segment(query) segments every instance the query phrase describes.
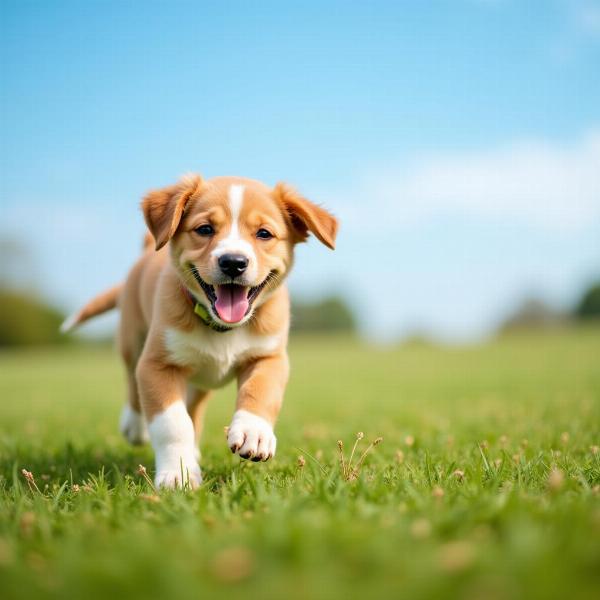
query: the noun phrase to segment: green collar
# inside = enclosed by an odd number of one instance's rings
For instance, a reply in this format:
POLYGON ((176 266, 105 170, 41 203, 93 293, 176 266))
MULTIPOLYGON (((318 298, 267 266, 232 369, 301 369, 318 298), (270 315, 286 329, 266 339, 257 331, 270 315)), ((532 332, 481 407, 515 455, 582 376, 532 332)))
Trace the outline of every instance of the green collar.
POLYGON ((207 308, 202 304, 193 298, 194 303, 195 302, 193 310, 194 312, 200 319, 205 325, 217 332, 226 332, 231 330, 232 328, 221 325, 214 320, 211 316, 207 308))
POLYGON ((185 298, 188 303, 193 309, 193 311, 206 326, 217 332, 224 332, 231 331, 232 328, 221 325, 214 320, 205 306, 197 300, 193 294, 186 287, 182 285, 181 288, 185 298))

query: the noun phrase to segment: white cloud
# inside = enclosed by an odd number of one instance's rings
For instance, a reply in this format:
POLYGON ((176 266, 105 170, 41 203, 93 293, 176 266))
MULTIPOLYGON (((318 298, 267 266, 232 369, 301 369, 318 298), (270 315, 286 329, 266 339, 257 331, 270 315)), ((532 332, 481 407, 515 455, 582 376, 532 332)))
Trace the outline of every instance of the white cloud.
POLYGON ((544 141, 520 141, 471 153, 449 153, 421 157, 395 166, 371 170, 351 194, 353 201, 340 203, 340 214, 347 217, 347 224, 364 226, 364 206, 383 215, 388 227, 409 225, 440 216, 461 215, 508 219, 520 224, 555 231, 575 231, 600 218, 600 130, 591 130, 574 143, 561 144, 544 141))

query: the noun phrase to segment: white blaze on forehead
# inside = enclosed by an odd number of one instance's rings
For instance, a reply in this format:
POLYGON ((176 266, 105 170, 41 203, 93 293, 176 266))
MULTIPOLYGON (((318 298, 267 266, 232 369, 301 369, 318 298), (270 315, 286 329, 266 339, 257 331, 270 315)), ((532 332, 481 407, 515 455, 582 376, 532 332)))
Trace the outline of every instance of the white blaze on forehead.
POLYGON ((251 261, 255 260, 254 250, 251 244, 242 238, 240 232, 240 216, 244 199, 244 185, 231 185, 228 193, 231 217, 231 226, 228 235, 217 244, 211 255, 217 258, 225 254, 232 253, 245 255, 251 261))
POLYGON ((230 206, 232 217, 232 228, 237 228, 243 202, 244 186, 242 185, 231 185, 229 192, 229 198, 230 206))

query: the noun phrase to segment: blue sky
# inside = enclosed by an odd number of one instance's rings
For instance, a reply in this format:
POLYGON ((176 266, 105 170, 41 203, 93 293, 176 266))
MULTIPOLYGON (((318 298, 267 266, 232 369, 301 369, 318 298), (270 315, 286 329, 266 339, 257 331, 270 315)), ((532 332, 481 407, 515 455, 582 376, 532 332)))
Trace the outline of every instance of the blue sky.
POLYGON ((367 331, 384 338, 421 328, 455 340, 484 334, 525 295, 538 294, 559 306, 567 306, 600 268, 600 1, 551 1, 313 2, 4 2, 1 6, 0 233, 28 241, 39 288, 59 305, 71 310, 91 295, 123 277, 138 251, 143 227, 137 203, 147 189, 169 183, 183 173, 196 170, 206 176, 232 174, 293 183, 309 197, 332 208, 343 224, 335 254, 313 243, 300 249, 291 285, 296 296, 316 297, 336 290, 348 294, 367 331))

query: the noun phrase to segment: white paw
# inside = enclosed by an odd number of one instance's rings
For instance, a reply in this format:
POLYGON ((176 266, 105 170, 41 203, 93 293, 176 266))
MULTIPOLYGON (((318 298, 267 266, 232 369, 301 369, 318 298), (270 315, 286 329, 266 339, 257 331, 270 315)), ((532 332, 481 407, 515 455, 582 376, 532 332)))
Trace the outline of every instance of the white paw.
POLYGON ((120 419, 119 428, 124 437, 133 445, 139 445, 147 443, 149 441, 149 437, 146 422, 142 414, 132 409, 128 403, 123 408, 120 419))
POLYGON ((228 429, 227 440, 229 446, 232 452, 239 454, 240 457, 257 461, 265 461, 275 455, 276 445, 276 439, 271 424, 265 419, 245 410, 241 409, 234 414, 231 424, 228 429))
POLYGON ((156 470, 155 483, 156 487, 171 488, 197 488, 202 481, 201 471, 197 459, 197 448, 195 444, 193 424, 182 401, 177 401, 153 418, 149 426, 149 431, 156 458, 156 470))
POLYGON ((189 463, 183 462, 183 465, 180 464, 177 469, 173 469, 162 468, 158 470, 155 476, 155 487, 160 488, 174 489, 177 488, 185 488, 196 489, 202 482, 202 474, 199 466, 197 462, 189 463))

